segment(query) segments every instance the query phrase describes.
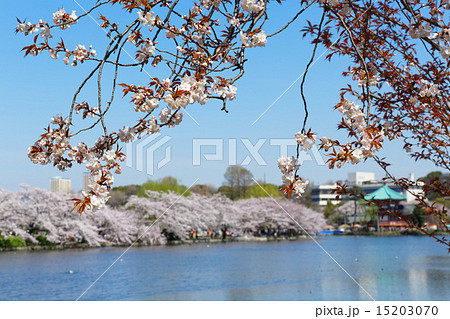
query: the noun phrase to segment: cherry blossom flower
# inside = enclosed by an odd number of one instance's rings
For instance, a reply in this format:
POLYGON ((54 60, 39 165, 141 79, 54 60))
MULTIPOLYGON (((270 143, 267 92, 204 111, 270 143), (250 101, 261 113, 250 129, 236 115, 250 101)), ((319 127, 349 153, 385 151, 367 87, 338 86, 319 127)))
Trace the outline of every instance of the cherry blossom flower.
POLYGON ((146 12, 145 15, 142 11, 138 11, 138 19, 142 24, 146 26, 150 26, 150 31, 155 22, 154 12, 152 11, 146 12))
POLYGON ((310 150, 314 145, 316 138, 317 137, 313 134, 310 135, 310 136, 303 134, 300 132, 299 132, 295 134, 295 138, 297 142, 301 147, 301 150, 306 151, 310 150))
POLYGON ((252 12, 257 13, 262 10, 264 9, 264 1, 260 0, 259 1, 253 0, 241 0, 241 5, 243 10, 247 12, 252 12))
POLYGON ((132 141, 135 135, 134 129, 132 129, 128 126, 124 126, 124 128, 119 130, 118 135, 121 141, 126 143, 132 141))
POLYGON ((64 30, 65 29, 67 29, 72 25, 77 23, 77 18, 76 11, 72 11, 70 15, 66 12, 64 8, 63 8, 58 11, 54 13, 53 14, 53 21, 56 25, 60 25, 60 28, 64 30))

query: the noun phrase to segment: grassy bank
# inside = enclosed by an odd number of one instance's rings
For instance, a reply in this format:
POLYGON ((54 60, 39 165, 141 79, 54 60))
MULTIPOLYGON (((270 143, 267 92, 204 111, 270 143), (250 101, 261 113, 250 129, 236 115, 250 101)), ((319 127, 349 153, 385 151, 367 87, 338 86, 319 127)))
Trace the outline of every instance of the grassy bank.
MULTIPOLYGON (((74 248, 82 249, 106 247, 127 247, 130 245, 113 245, 107 244, 97 247, 89 245, 85 243, 78 243, 59 245, 58 244, 42 245, 27 244, 23 239, 18 236, 12 236, 15 237, 19 237, 7 243, 9 245, 0 245, 0 252, 5 251, 30 251, 53 250, 73 249, 74 248)), ((174 240, 167 243, 166 245, 191 245, 205 243, 210 244, 228 242, 266 242, 289 241, 294 241, 307 238, 307 236, 297 236, 293 237, 242 237, 232 238, 230 237, 225 240, 218 238, 205 238, 181 240, 174 240)), ((132 246, 139 247, 150 247, 149 245, 145 245, 141 243, 136 243, 132 246)))

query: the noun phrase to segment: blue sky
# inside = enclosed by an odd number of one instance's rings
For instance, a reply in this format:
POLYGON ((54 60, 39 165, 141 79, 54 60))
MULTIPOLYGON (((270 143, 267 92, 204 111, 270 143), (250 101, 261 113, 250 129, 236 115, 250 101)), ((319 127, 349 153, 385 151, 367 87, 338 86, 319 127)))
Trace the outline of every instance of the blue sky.
MULTIPOLYGON (((280 184, 281 176, 277 168, 276 161, 280 154, 279 147, 270 144, 271 139, 290 139, 301 128, 304 114, 300 96, 300 80, 283 95, 282 94, 303 72, 311 51, 310 40, 301 38, 300 29, 306 18, 316 21, 320 18, 318 11, 311 10, 301 19, 278 36, 269 39, 265 48, 248 49, 246 74, 237 84, 238 90, 237 99, 228 104, 229 114, 220 111, 221 106, 213 101, 203 106, 197 104, 189 106, 187 110, 194 120, 185 114, 183 122, 180 126, 170 129, 164 129, 156 140, 169 136, 170 140, 155 151, 155 163, 165 158, 167 146, 172 160, 158 170, 155 165, 153 176, 145 173, 145 167, 149 165, 144 158, 144 172, 137 170, 134 162, 131 168, 124 165, 124 174, 116 176, 116 185, 139 184, 150 178, 154 179, 170 175, 178 178, 188 186, 198 178, 198 183, 222 184, 224 173, 228 164, 229 144, 237 143, 236 156, 238 165, 250 154, 244 145, 245 138, 254 146, 259 140, 262 145, 259 152, 268 165, 259 165, 253 157, 247 167, 257 179, 264 179, 268 182, 280 184), (199 166, 193 165, 193 152, 192 147, 194 139, 220 139, 224 149, 223 160, 209 161, 203 158, 199 166), (279 98, 267 112, 268 107, 279 98)), ((89 70, 89 64, 74 68, 63 64, 61 60, 52 60, 46 55, 24 58, 20 49, 32 40, 15 33, 16 17, 36 22, 41 18, 50 22, 52 13, 63 7, 81 14, 83 10, 72 0, 63 0, 9 2, 4 3, 0 16, 3 45, 0 56, 2 74, 0 78, 0 189, 18 189, 21 182, 35 187, 48 188, 50 179, 54 176, 62 176, 72 179, 73 188, 78 191, 82 186, 83 167, 75 167, 63 174, 53 167, 32 164, 27 157, 27 148, 37 139, 54 115, 59 113, 66 115, 73 95, 81 80, 89 70)), ((339 99, 339 89, 345 82, 341 74, 346 61, 336 59, 331 63, 321 58, 313 65, 307 79, 306 90, 310 113, 308 125, 320 136, 342 137, 342 133, 335 132, 340 113, 331 109, 339 99)), ((317 184, 332 180, 343 180, 350 171, 373 171, 379 179, 384 176, 382 170, 372 161, 358 165, 348 165, 340 169, 332 170, 318 164, 314 155, 310 153, 302 168, 302 176, 317 184)), ((418 178, 437 168, 426 162, 414 162, 404 153, 399 143, 386 143, 386 147, 380 155, 385 156, 392 164, 391 170, 398 177, 406 177, 412 171, 418 178)), ((64 33, 67 47, 75 47, 77 43, 92 44, 100 52, 105 39, 104 33, 91 19, 86 19, 64 33)), ((108 123, 112 131, 134 123, 129 100, 118 97, 113 105, 108 123)), ((292 2, 274 6, 273 15, 265 28, 267 35, 275 30, 287 17, 291 17, 298 4, 292 2)), ((126 71, 119 77, 119 82, 145 82, 149 78, 143 73, 126 71)), ((84 97, 89 100, 95 98, 95 87, 87 88, 84 97)), ((202 154, 214 153, 214 147, 202 147, 202 154)), ((146 67, 150 74, 160 74, 151 67, 146 67)), ((86 8, 91 1, 77 1, 86 8)), ((91 142, 94 134, 88 134, 84 140, 91 142)), ((318 57, 324 52, 324 48, 318 48, 318 57)), ((294 152, 293 146, 289 148, 291 156, 294 152)), ((107 11, 110 16, 116 13, 107 11)))

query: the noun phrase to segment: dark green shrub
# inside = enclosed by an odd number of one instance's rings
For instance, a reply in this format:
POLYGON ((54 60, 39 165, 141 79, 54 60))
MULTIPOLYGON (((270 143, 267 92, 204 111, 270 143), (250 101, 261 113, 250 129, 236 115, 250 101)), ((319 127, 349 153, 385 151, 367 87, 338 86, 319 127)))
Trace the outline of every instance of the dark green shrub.
POLYGON ((51 242, 47 240, 46 236, 40 235, 36 237, 36 239, 39 243, 39 245, 46 246, 50 246, 54 244, 54 243, 51 242))

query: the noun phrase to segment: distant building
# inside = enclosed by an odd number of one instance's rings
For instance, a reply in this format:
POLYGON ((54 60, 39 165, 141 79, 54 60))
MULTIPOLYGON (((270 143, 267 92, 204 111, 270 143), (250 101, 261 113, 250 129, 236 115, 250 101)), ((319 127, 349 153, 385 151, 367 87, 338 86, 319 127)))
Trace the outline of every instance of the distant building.
MULTIPOLYGON (((375 191, 385 185, 396 192, 400 193, 406 197, 407 202, 415 200, 414 194, 418 194, 423 190, 418 186, 411 186, 408 191, 403 190, 398 186, 392 183, 387 183, 381 180, 376 180, 374 172, 353 172, 348 174, 348 181, 342 182, 351 187, 356 185, 364 193, 370 193, 375 191)), ((327 185, 320 185, 312 188, 312 203, 324 207, 329 199, 334 204, 340 202, 335 200, 336 194, 332 194, 332 190, 336 188, 336 184, 331 184, 327 185)), ((340 201, 345 201, 349 200, 345 196, 341 196, 340 201)), ((410 180, 414 181, 414 174, 410 173, 410 180)))
POLYGON ((351 186, 357 185, 356 186, 362 185, 365 182, 374 181, 375 179, 375 173, 371 172, 350 172, 352 173, 348 173, 348 185, 351 186))
POLYGON ((50 190, 51 192, 60 193, 70 193, 71 191, 71 180, 69 179, 64 179, 58 176, 51 179, 50 184, 50 190))
MULTIPOLYGON (((377 213, 376 228, 377 231, 381 231, 386 230, 388 231, 403 230, 408 228, 408 224, 406 220, 406 212, 403 205, 400 205, 400 202, 406 200, 406 196, 400 193, 393 190, 384 184, 383 186, 373 192, 365 195, 365 199, 373 201, 377 205, 379 209, 377 213), (392 213, 386 215, 386 211, 397 211, 398 216, 392 213)), ((376 225, 372 225, 373 228, 376 225)))
POLYGON ((88 173, 84 173, 83 176, 83 190, 85 191, 89 191, 89 185, 94 183, 99 179, 95 177, 94 177, 88 173))
POLYGON ((329 202, 330 200, 332 204, 337 204, 339 201, 335 199, 337 195, 332 193, 332 190, 336 188, 337 184, 330 184, 328 185, 322 185, 316 186, 312 188, 311 198, 313 204, 323 206, 327 205, 328 200, 329 202))

